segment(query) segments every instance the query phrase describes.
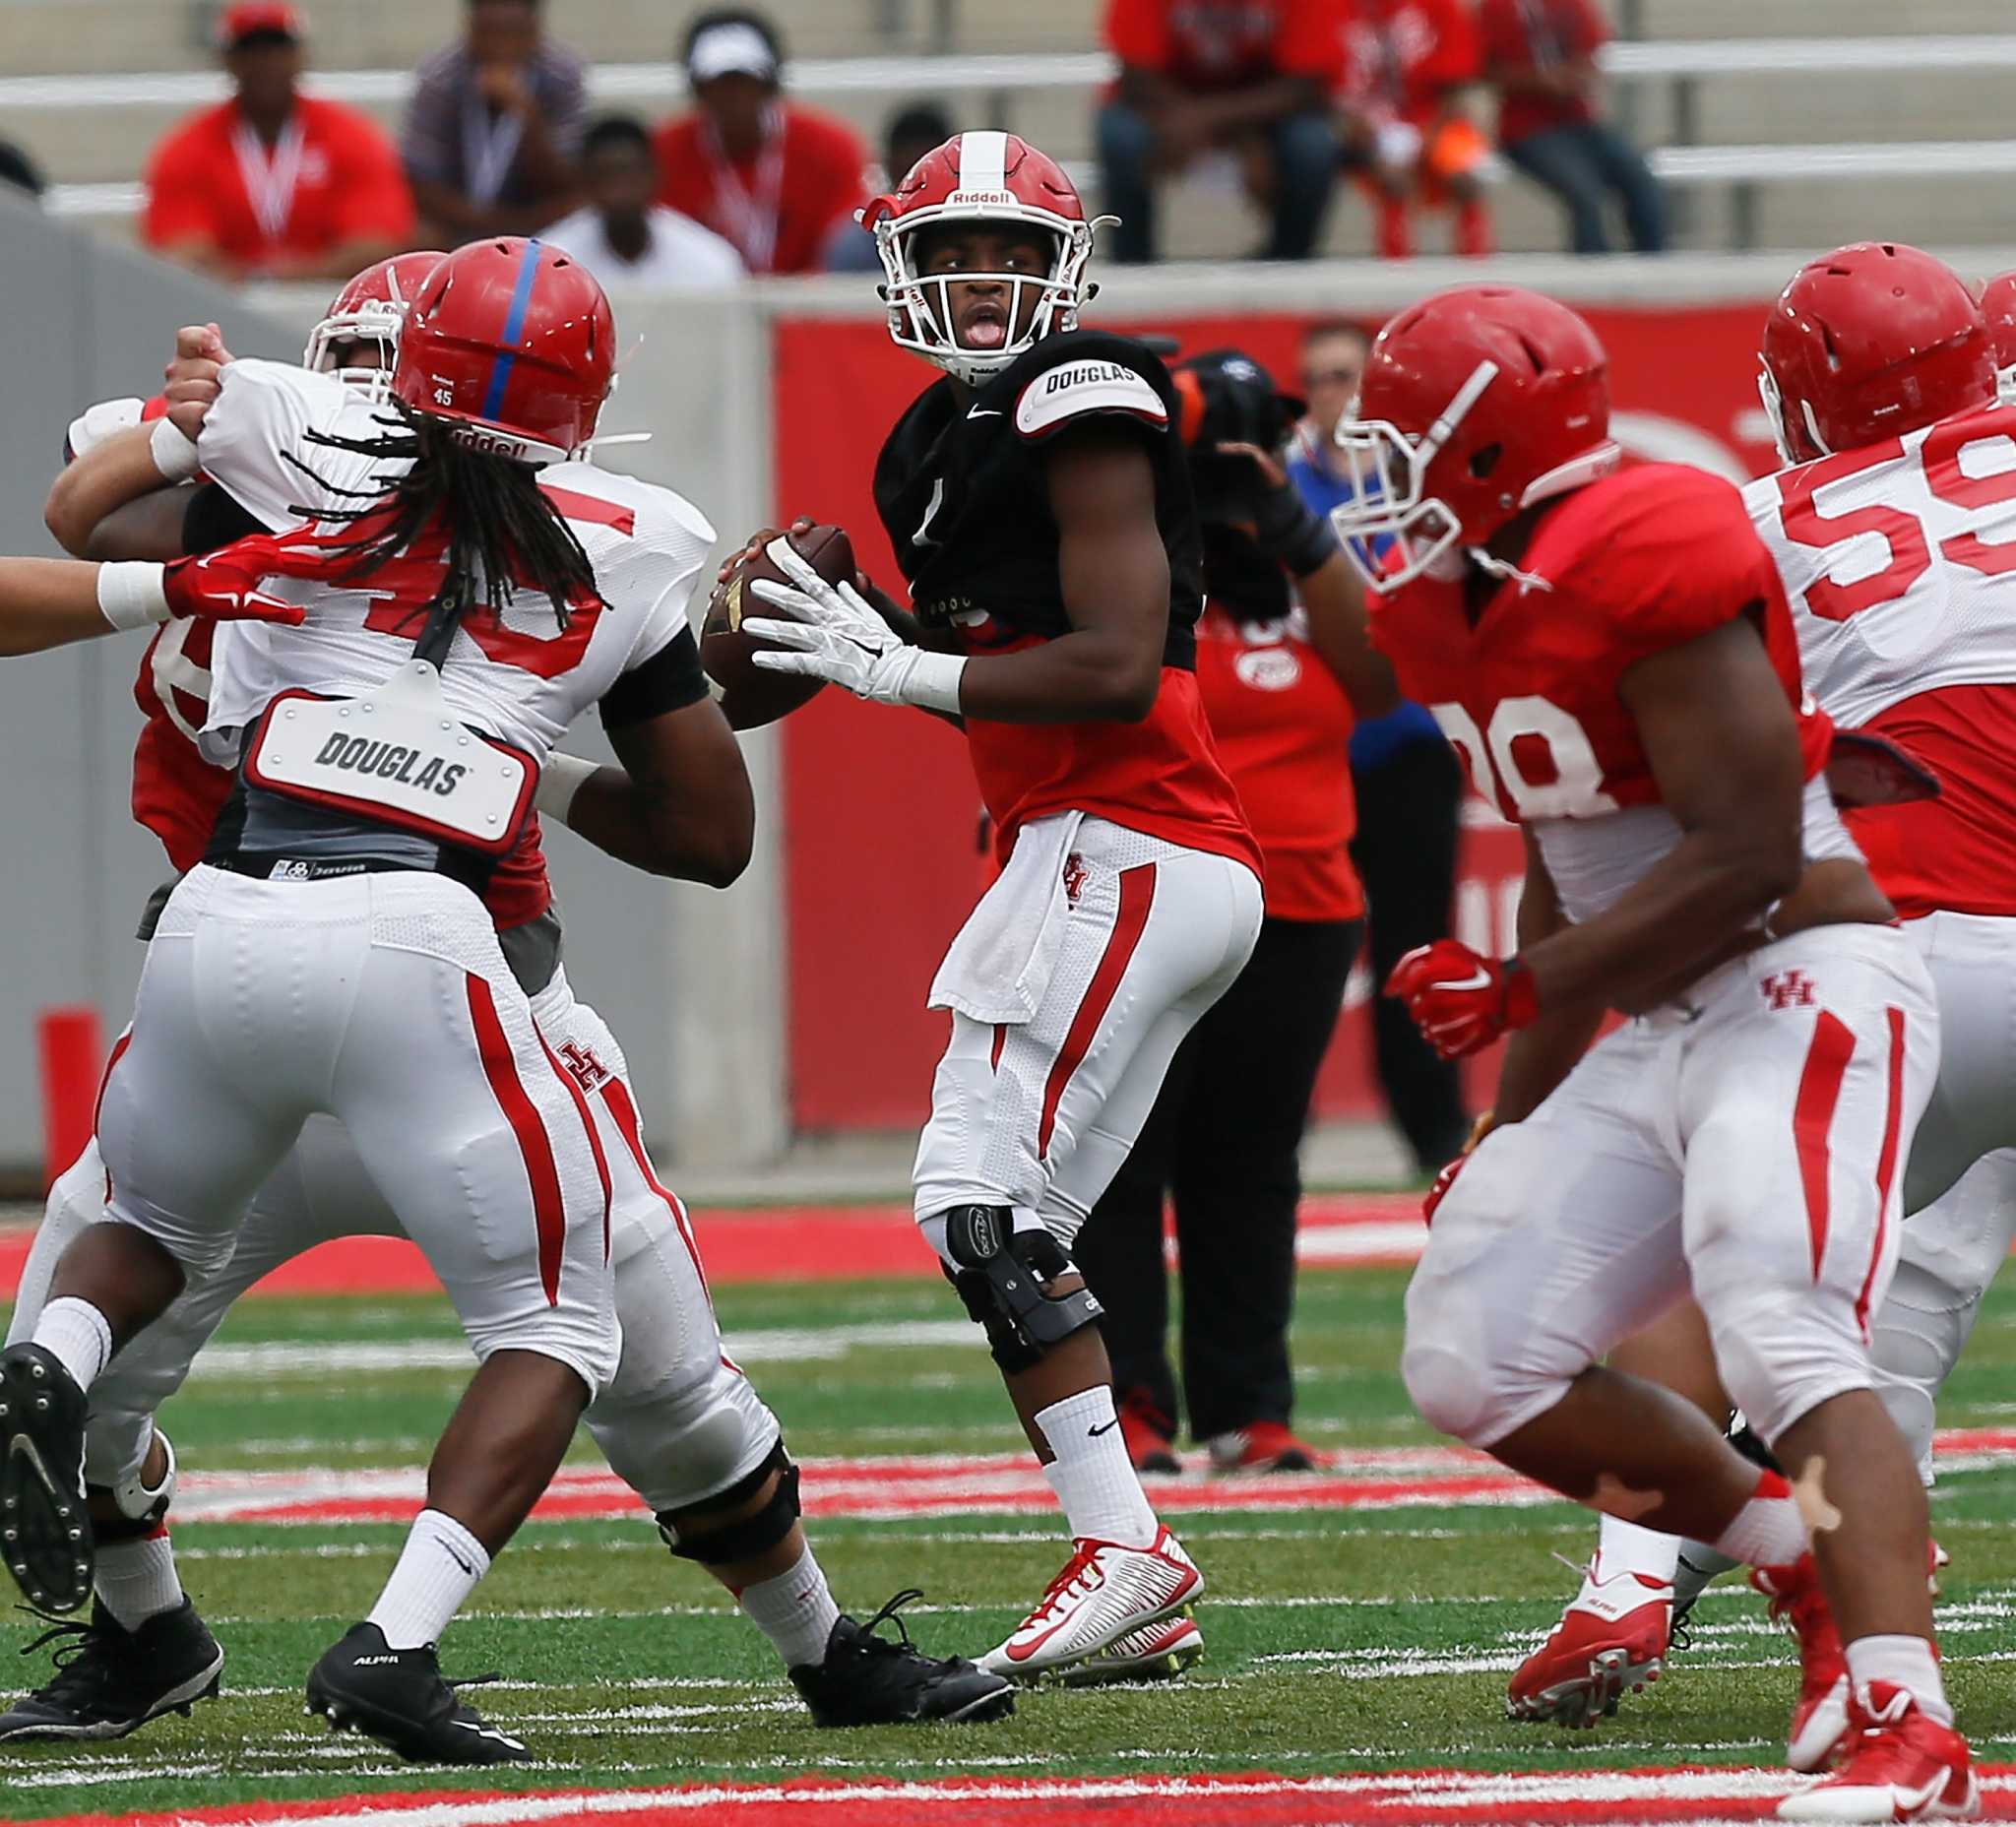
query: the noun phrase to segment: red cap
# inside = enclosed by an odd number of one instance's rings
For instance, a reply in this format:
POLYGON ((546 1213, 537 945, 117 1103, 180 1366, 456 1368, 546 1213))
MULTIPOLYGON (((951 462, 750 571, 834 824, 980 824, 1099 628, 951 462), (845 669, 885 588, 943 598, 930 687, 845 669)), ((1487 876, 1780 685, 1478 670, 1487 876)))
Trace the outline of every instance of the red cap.
POLYGON ((217 37, 222 48, 231 49, 247 37, 262 32, 273 33, 298 41, 305 36, 304 19, 298 9, 284 0, 237 0, 222 11, 217 26, 217 37))

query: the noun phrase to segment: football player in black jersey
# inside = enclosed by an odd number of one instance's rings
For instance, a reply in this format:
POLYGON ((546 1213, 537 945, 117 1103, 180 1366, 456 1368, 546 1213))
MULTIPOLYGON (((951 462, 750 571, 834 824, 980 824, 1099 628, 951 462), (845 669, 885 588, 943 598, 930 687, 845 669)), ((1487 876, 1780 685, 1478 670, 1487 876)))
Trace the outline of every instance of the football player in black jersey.
POLYGON ((757 596, 795 618, 744 620, 745 630, 786 650, 758 653, 758 665, 827 679, 877 702, 917 706, 963 724, 1003 870, 953 945, 930 993, 954 1017, 914 1172, 916 1218, 999 1363, 1025 1429, 1065 1511, 1076 1548, 1041 1599, 982 1665, 1025 1679, 1057 1669, 1087 1678, 1176 1668, 1196 1654, 1198 1636, 1183 1608, 1202 1589, 1202 1576, 1148 1505, 1118 1430, 1098 1304, 1067 1253, 1080 1226, 1134 1143, 1177 1043, 1243 967, 1260 925, 1260 857, 1204 723, 1193 665, 1202 550, 1169 374, 1140 342, 1075 328, 1095 228, 1062 169, 1015 136, 974 131, 939 147, 863 213, 882 252, 892 338, 946 371, 894 427, 874 472, 876 501, 910 587, 913 610, 824 581, 780 537, 763 547, 796 586, 753 582, 757 596))

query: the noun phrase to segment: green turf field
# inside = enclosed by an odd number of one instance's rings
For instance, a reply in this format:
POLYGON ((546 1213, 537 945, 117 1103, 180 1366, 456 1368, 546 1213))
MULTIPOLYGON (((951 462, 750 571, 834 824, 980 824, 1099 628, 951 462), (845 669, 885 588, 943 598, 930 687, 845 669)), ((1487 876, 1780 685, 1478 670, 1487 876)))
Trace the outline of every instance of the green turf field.
MULTIPOLYGON (((477 1773, 419 1771, 301 1716, 300 1681, 313 1657, 368 1606, 404 1534, 395 1524, 185 1524, 175 1532, 186 1583, 229 1651, 223 1700, 98 1750, 49 1746, 0 1750, 0 1817, 157 1809, 386 1789, 623 1786, 793 1774, 1088 1773, 1269 1769, 1291 1773, 1456 1765, 1478 1768, 1774 1762, 1793 1687, 1790 1648, 1740 1587, 1714 1590, 1697 1614, 1694 1643, 1656 1689, 1592 1737, 1505 1723, 1499 1706, 1506 1670, 1554 1616, 1591 1531, 1572 1507, 1427 1506, 1175 1518, 1212 1586, 1199 1610, 1208 1659, 1179 1682, 1091 1694, 1047 1687, 1025 1696, 1013 1721, 988 1727, 823 1734, 809 1728, 766 1646, 696 1568, 666 1556, 646 1519, 535 1523, 500 1561, 443 1651, 448 1673, 505 1673, 481 1704, 541 1752, 541 1762, 477 1773)), ((726 1331, 766 1342, 749 1365, 802 1455, 969 1454, 1011 1450, 1019 1438, 978 1340, 946 1333, 950 1295, 921 1284, 724 1290, 726 1331)), ((354 1341, 408 1349, 457 1337, 444 1301, 248 1302, 221 1335, 227 1351, 166 1415, 187 1472, 400 1467, 419 1464, 467 1374, 445 1351, 428 1366, 330 1372, 248 1347, 354 1341)), ((1062 1558, 1057 1531, 1036 1515, 821 1521, 816 1538, 843 1603, 862 1614, 904 1585, 927 1591, 909 1616, 927 1647, 977 1653, 1034 1602, 1062 1558)), ((2006 1665, 2016 1659, 2016 1474, 1992 1466, 1947 1475, 1934 1502, 1937 1533, 1953 1556, 1941 1607, 1949 1679, 1983 1760, 2008 1762, 2016 1745, 2006 1665)), ((1432 1442, 1408 1408, 1396 1372, 1401 1272, 1305 1274, 1295 1331, 1302 1429, 1321 1447, 1396 1448, 1432 1442)), ((1948 1393, 1944 1425, 2016 1426, 2016 1296, 2004 1280, 1948 1393)), ((42 1679, 45 1656, 0 1659, 16 1686, 42 1679)), ((16 1613, 0 1628, 0 1650, 26 1644, 39 1626, 16 1613)))

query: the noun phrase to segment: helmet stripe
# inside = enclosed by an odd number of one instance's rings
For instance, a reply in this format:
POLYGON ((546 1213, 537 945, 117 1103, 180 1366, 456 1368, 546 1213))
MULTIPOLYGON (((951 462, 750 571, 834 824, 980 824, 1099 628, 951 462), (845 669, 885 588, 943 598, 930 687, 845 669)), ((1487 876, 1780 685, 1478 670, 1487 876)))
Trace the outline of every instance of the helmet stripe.
POLYGON ((997 192, 1006 189, 1006 133, 999 131, 968 131, 961 135, 958 185, 960 191, 997 192))
POLYGON ((523 331, 533 284, 540 259, 541 242, 534 237, 528 242, 510 300, 501 339, 506 347, 495 359, 481 413, 484 418, 495 419, 502 410, 507 384, 517 357, 508 346, 516 343, 523 331))

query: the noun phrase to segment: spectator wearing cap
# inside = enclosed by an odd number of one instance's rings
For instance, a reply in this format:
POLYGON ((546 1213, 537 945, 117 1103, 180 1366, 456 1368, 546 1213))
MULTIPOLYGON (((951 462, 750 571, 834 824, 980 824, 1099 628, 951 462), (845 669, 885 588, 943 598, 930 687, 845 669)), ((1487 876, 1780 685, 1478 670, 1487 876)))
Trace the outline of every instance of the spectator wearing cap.
POLYGON ((1480 0, 1486 73, 1500 93, 1498 141, 1505 158, 1558 197, 1568 214, 1571 251, 1586 255, 1611 251, 1605 216, 1608 194, 1618 197, 1632 247, 1643 254, 1664 251, 1669 236, 1664 193, 1634 146, 1599 116, 1596 54, 1609 35, 1607 24, 1592 0, 1480 0))
MULTIPOLYGON (((1431 716, 1418 704, 1404 703, 1385 716, 1356 723, 1349 746, 1357 824, 1351 850, 1368 906, 1367 962, 1372 982, 1382 985, 1403 954, 1451 933, 1463 778, 1448 743, 1431 716)), ((1421 1172, 1430 1176, 1462 1151, 1471 1129, 1457 1066, 1434 1053, 1400 1003, 1377 995, 1371 1009, 1375 1070, 1390 1110, 1421 1172)), ((1335 460, 1337 424, 1354 409, 1370 340, 1359 325, 1340 319, 1314 322, 1300 341, 1300 384, 1309 406, 1291 446, 1288 472, 1310 509, 1324 517, 1356 494, 1352 479, 1335 460)))
POLYGON ((1342 0, 1106 0, 1103 40, 1121 64, 1120 78, 1101 108, 1098 131, 1105 206, 1120 219, 1107 245, 1118 262, 1145 262, 1156 257, 1155 184, 1178 175, 1207 151, 1227 152, 1240 160, 1248 191, 1267 205, 1272 219, 1265 259, 1307 259, 1313 254, 1335 186, 1340 152, 1329 114, 1329 94, 1342 75, 1342 0))
POLYGON ((1482 50, 1469 0, 1355 0, 1349 26, 1344 107, 1354 151, 1365 159, 1375 200, 1377 250, 1387 258, 1406 258, 1415 252, 1411 213, 1417 205, 1455 211, 1454 251, 1468 257, 1485 257, 1493 251, 1493 231, 1482 183, 1488 144, 1470 111, 1471 97, 1482 75, 1482 50))
POLYGON ((228 278, 341 279, 411 243, 414 222, 411 198, 389 139, 371 118, 343 104, 299 94, 305 24, 295 8, 268 0, 242 0, 226 8, 218 25, 222 60, 234 91, 231 98, 185 121, 158 146, 149 162, 142 235, 147 245, 171 259, 228 278))
POLYGON ((784 54, 780 36, 768 20, 753 11, 727 9, 702 13, 688 29, 682 58, 695 106, 662 126, 657 141, 661 177, 660 200, 731 241, 752 274, 790 274, 820 271, 832 233, 865 201, 866 148, 848 124, 786 97, 783 88, 784 54))
POLYGON ((580 197, 576 165, 587 118, 585 67, 580 57, 544 34, 541 0, 468 0, 466 35, 422 64, 402 131, 401 152, 421 214, 423 239, 449 248, 492 234, 534 235, 574 208, 580 197))
POLYGON ((1265 861, 1265 916, 1248 965, 1177 1049, 1141 1138, 1076 1239, 1072 1255, 1106 1311, 1102 1321, 1130 1456, 1141 1471, 1173 1471, 1178 1390, 1166 1354, 1167 1301, 1162 1243, 1165 1194, 1173 1198, 1182 1288, 1181 1395, 1191 1432, 1224 1470, 1309 1471, 1316 1456, 1291 1432, 1292 1390, 1288 1337, 1293 1297, 1299 1145, 1361 928, 1363 902, 1348 851, 1354 812, 1347 753, 1354 714, 1379 715, 1396 701, 1390 672, 1366 642, 1363 592, 1326 523, 1303 504, 1275 457, 1301 408, 1243 352, 1222 349, 1186 360, 1173 370, 1203 537, 1206 605, 1196 628, 1196 685, 1220 759, 1236 788, 1265 861))
POLYGON ((655 202, 659 175, 651 137, 642 123, 629 116, 607 116, 591 125, 585 138, 582 164, 587 205, 542 232, 546 243, 577 258, 604 286, 659 289, 686 287, 721 288, 735 286, 746 275, 741 257, 731 244, 689 218, 655 202))
MULTIPOLYGON (((921 102, 903 105, 888 119, 884 131, 884 151, 881 170, 871 176, 870 188, 877 194, 895 189, 917 161, 954 136, 956 129, 947 111, 933 102, 921 102)), ((881 261, 873 233, 854 220, 851 211, 837 221, 828 241, 825 265, 830 272, 881 273, 881 261)))

